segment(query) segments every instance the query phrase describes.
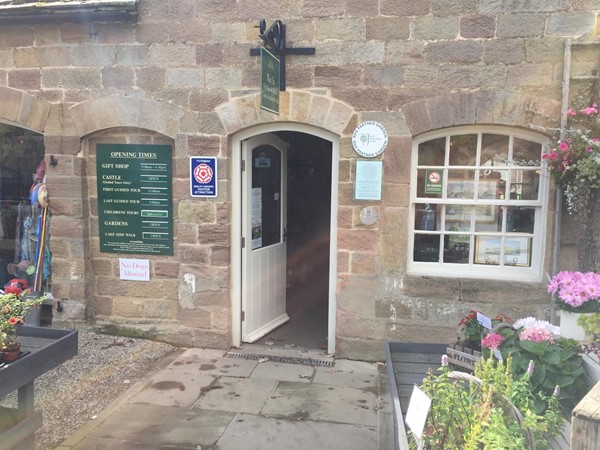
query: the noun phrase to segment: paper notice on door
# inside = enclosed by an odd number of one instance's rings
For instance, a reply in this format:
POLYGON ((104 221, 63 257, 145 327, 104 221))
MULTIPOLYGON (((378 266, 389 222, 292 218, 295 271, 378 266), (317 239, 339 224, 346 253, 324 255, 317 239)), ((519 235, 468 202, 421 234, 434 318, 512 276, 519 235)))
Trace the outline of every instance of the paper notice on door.
POLYGON ((251 228, 252 250, 262 247, 262 188, 252 188, 252 213, 251 228))

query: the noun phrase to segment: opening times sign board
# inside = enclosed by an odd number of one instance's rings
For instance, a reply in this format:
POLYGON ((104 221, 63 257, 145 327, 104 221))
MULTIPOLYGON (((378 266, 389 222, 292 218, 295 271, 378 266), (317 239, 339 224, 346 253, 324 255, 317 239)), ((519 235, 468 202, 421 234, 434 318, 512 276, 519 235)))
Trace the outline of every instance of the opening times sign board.
POLYGON ((173 255, 172 184, 172 147, 168 145, 102 144, 97 144, 97 178, 100 251, 110 253, 151 254, 173 255))

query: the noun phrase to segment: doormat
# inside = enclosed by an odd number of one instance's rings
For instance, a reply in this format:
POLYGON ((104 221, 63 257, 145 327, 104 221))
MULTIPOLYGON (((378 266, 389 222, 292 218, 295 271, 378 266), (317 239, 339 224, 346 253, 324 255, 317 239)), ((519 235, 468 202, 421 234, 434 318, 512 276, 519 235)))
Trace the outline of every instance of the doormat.
POLYGON ((227 352, 224 356, 232 358, 238 358, 250 360, 262 360, 276 362, 314 366, 324 366, 333 367, 336 362, 332 359, 327 359, 304 357, 278 356, 274 355, 254 354, 235 352, 227 352))

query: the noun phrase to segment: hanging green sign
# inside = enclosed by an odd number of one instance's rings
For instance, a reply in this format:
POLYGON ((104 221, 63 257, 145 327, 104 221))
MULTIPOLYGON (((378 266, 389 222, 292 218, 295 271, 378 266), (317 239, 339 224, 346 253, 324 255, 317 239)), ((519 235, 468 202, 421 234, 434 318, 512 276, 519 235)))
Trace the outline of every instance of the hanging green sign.
POLYGON ((100 251, 108 253, 152 254, 173 255, 172 184, 172 147, 167 145, 105 144, 98 144, 96 148, 97 171, 98 208, 100 251))
POLYGON ((425 193, 434 194, 441 194, 443 185, 443 178, 442 171, 437 169, 426 169, 425 186, 425 193))
POLYGON ((261 47, 261 85, 260 106, 261 108, 279 115, 279 102, 280 80, 280 61, 276 57, 263 47, 261 47))

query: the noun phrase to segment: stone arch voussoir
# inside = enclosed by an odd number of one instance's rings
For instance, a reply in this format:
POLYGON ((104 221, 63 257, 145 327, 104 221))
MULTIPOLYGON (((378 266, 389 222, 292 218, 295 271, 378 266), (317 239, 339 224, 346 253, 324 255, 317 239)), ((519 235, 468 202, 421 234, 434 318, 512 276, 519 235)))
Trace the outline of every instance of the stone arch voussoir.
POLYGON ((24 92, 5 87, 0 87, 0 120, 4 120, 8 122, 36 132, 43 133, 51 110, 51 104, 47 101, 28 94, 24 92))
POLYGON ((82 137, 101 130, 118 127, 130 127, 151 130, 173 138, 180 132, 180 127, 184 114, 183 110, 170 104, 140 97, 133 97, 114 95, 87 101, 74 106, 70 109, 71 115, 79 136, 82 137))
POLYGON ((447 94, 406 104, 402 108, 411 134, 415 136, 430 131, 455 126, 477 124, 489 124, 514 126, 551 134, 553 128, 559 123, 561 106, 560 101, 534 95, 508 91, 478 91, 476 92, 462 92, 447 94))
POLYGON ((326 130, 338 135, 341 135, 355 113, 352 107, 338 100, 325 96, 309 92, 297 90, 289 90, 280 93, 280 111, 278 115, 260 109, 260 98, 258 93, 234 99, 216 108, 217 113, 224 127, 227 134, 233 134, 243 129, 260 124, 276 122, 295 122, 309 124, 326 130))

